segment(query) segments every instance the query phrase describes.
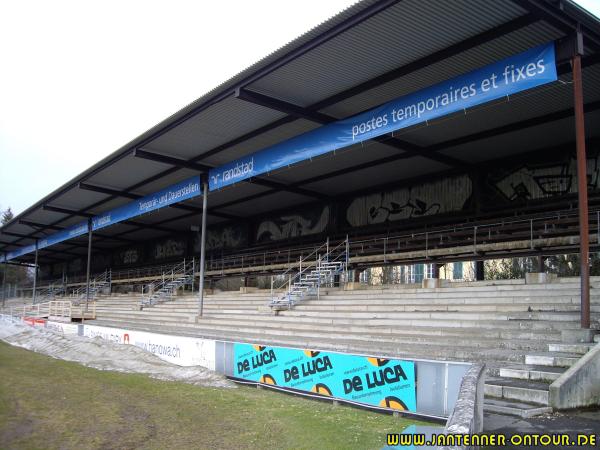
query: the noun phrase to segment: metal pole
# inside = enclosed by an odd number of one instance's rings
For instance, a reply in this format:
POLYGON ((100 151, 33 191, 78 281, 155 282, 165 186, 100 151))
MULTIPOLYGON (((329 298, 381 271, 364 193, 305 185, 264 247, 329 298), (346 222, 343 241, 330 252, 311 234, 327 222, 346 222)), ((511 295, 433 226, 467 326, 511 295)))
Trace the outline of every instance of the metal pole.
POLYGON ((4 309, 6 298, 6 273, 8 269, 8 266, 6 262, 6 253, 4 256, 4 261, 3 268, 4 268, 3 272, 2 289, 2 306, 4 309))
POLYGON ((577 164, 578 193, 580 236, 580 270, 581 292, 581 328, 590 329, 590 296, 589 273, 589 238, 588 205, 587 178, 585 137, 582 80, 581 67, 581 56, 577 53, 573 58, 573 76, 574 98, 577 164))
POLYGON ((35 247, 34 276, 33 290, 32 297, 32 303, 34 303, 35 305, 36 295, 37 280, 38 272, 38 244, 37 239, 35 243, 35 247))
POLYGON ((87 259, 86 282, 86 291, 85 310, 87 313, 88 309, 89 296, 90 286, 90 278, 91 262, 92 240, 92 224, 91 217, 88 221, 88 240, 87 259))
POLYGON ((201 237, 200 262, 199 287, 199 316, 203 317, 204 284, 205 258, 206 231, 207 211, 208 183, 204 181, 203 186, 203 205, 202 214, 201 237))

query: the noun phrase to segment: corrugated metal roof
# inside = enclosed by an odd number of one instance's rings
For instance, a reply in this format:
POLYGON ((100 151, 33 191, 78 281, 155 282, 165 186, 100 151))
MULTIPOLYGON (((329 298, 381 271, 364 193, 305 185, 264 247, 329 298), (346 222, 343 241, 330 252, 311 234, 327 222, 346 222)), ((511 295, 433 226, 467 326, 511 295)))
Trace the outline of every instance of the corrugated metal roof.
POLYGON ((447 59, 375 88, 324 109, 323 111, 336 117, 349 117, 367 109, 372 108, 392 99, 401 97, 424 88, 479 68, 541 44, 546 43, 558 38, 562 35, 551 27, 539 22, 532 25, 490 42, 461 53, 459 57, 447 59))
POLYGON ((423 57, 457 42, 525 14, 525 11, 508 0, 481 3, 477 0, 434 0, 430 1, 414 0, 405 0, 324 44, 249 86, 249 89, 305 106, 315 103, 331 95, 373 78, 378 75, 423 57))

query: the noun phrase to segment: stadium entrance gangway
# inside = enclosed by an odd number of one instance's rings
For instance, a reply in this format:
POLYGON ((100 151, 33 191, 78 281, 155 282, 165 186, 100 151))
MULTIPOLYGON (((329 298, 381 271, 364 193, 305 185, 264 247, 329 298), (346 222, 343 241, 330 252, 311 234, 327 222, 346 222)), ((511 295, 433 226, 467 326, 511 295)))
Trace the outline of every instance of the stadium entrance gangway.
POLYGON ((284 279, 277 284, 274 277, 271 278, 271 301, 269 305, 273 310, 290 309, 301 300, 314 297, 319 298, 321 286, 331 286, 335 283, 336 277, 345 276, 343 281, 347 281, 349 253, 349 242, 347 238, 330 249, 329 239, 304 258, 300 257, 297 272, 295 267, 291 267, 278 277, 284 279), (276 293, 283 290, 283 294, 276 293))
POLYGON ((195 268, 195 258, 191 262, 184 260, 182 262, 172 267, 170 273, 163 273, 161 280, 151 283, 146 286, 147 291, 142 293, 142 298, 140 304, 140 309, 151 306, 171 300, 178 290, 178 289, 187 285, 191 285, 193 290, 195 268))
POLYGON ((72 292, 72 296, 77 298, 72 302, 77 305, 85 301, 94 300, 102 290, 108 286, 110 290, 111 280, 111 270, 107 269, 102 273, 91 280, 89 284, 89 293, 88 290, 88 286, 83 286, 76 290, 72 292))

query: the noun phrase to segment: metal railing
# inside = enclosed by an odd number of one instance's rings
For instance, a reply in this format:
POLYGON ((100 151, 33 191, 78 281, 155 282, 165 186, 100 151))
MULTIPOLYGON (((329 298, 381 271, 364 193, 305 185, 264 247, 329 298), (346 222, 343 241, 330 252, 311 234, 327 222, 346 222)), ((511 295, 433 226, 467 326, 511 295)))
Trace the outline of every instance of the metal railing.
POLYGON ((342 281, 347 281, 349 254, 349 240, 347 239, 330 248, 329 238, 325 244, 321 244, 305 257, 300 257, 297 267, 290 267, 280 276, 284 279, 277 285, 273 276, 271 280, 271 299, 270 306, 274 308, 285 307, 289 309, 296 303, 306 297, 313 296, 320 297, 320 290, 322 286, 333 285, 335 276, 343 274, 345 279, 342 281), (279 291, 284 291, 283 295, 275 295, 279 291))
POLYGON ((48 315, 49 302, 45 302, 41 303, 31 304, 16 306, 11 306, 9 309, 9 314, 14 317, 32 317, 36 318, 47 317, 48 315))
POLYGON ((187 285, 191 285, 193 290, 194 285, 195 263, 195 258, 191 262, 184 259, 181 263, 171 267, 169 272, 163 272, 161 279, 149 284, 145 287, 146 292, 142 291, 142 298, 140 302, 140 308, 151 306, 172 299, 178 289, 183 286, 187 285))
POLYGON ((107 270, 94 278, 90 280, 88 293, 88 286, 86 285, 74 290, 70 296, 77 298, 72 302, 77 305, 86 300, 92 300, 96 298, 100 291, 106 287, 111 285, 111 278, 112 274, 110 269, 107 270))

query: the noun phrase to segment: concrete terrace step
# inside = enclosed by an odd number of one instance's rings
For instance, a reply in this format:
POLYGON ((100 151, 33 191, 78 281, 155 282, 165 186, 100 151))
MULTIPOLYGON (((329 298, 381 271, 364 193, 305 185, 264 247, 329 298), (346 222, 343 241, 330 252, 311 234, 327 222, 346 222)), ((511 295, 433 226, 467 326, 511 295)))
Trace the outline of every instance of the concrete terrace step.
MULTIPOLYGON (((318 303, 311 301, 298 303, 293 309, 301 311, 306 310, 346 310, 351 309, 357 311, 437 311, 494 312, 520 312, 557 311, 574 312, 580 310, 580 305, 573 303, 552 303, 548 302, 530 303, 502 303, 476 304, 432 303, 412 303, 406 304, 400 301, 387 304, 382 304, 378 302, 365 303, 351 302, 336 302, 318 303)), ((254 305, 244 305, 237 303, 233 304, 214 305, 210 304, 205 306, 211 309, 226 308, 232 308, 257 307, 254 305)), ((591 305, 591 312, 600 313, 600 305, 591 305)))
MULTIPOLYGON (((276 322, 270 317, 259 318, 259 315, 248 318, 233 319, 226 316, 222 319, 206 316, 199 321, 205 325, 216 327, 237 328, 244 327, 249 329, 282 330, 289 333, 302 330, 315 332, 320 331, 326 331, 330 333, 373 333, 384 336, 393 336, 412 335, 416 333, 420 336, 441 336, 473 339, 514 340, 520 340, 531 343, 530 348, 545 349, 548 341, 560 341, 560 332, 551 333, 545 330, 536 332, 514 330, 490 330, 483 328, 462 329, 458 328, 444 328, 412 327, 408 328, 383 326, 379 323, 368 323, 350 324, 345 326, 335 323, 320 321, 300 322, 296 321, 276 322)), ((158 320, 162 323, 173 322, 179 322, 176 317, 141 315, 137 317, 141 320, 158 320)), ((136 317, 129 316, 125 317, 117 314, 98 315, 98 319, 115 319, 130 320, 136 317)), ((196 315, 190 316, 183 322, 193 322, 196 315)))
MULTIPOLYGON (((336 335, 335 344, 346 347, 359 348, 368 353, 376 353, 385 348, 394 353, 411 356, 419 355, 435 359, 490 361, 500 361, 523 362, 523 355, 513 349, 480 347, 462 342, 456 345, 445 345, 429 342, 408 342, 402 339, 384 339, 374 336, 347 333, 336 335)), ((270 336, 278 335, 278 342, 292 343, 298 347, 298 342, 312 342, 318 344, 332 340, 331 334, 297 332, 293 333, 284 333, 278 330, 273 331, 265 330, 258 332, 254 329, 250 329, 235 327, 203 327, 193 324, 169 324, 161 322, 147 321, 126 321, 110 320, 114 323, 119 323, 122 328, 141 326, 146 327, 152 327, 159 330, 171 329, 176 328, 180 333, 184 330, 202 330, 202 335, 213 335, 217 333, 225 340, 232 340, 241 333, 254 339, 269 343, 270 336)))
MULTIPOLYGON (((429 327, 424 326, 404 327, 382 327, 380 322, 375 325, 379 333, 407 334, 416 333, 420 335, 439 336, 469 336, 473 338, 485 337, 497 339, 526 339, 550 341, 560 341, 560 331, 554 331, 545 329, 539 330, 515 330, 500 328, 489 328, 429 327)), ((278 318, 278 322, 272 323, 272 317, 255 316, 245 319, 235 319, 225 316, 224 320, 219 319, 214 322, 208 322, 214 318, 207 315, 202 321, 208 323, 239 325, 247 325, 258 326, 267 328, 271 326, 275 328, 288 328, 299 326, 309 329, 318 328, 328 325, 335 325, 344 330, 350 330, 356 323, 352 321, 333 321, 325 319, 314 319, 303 322, 299 321, 295 318, 278 318)), ((370 326, 360 321, 359 326, 370 326)))
POLYGON ((549 384, 544 382, 518 379, 504 378, 487 378, 485 382, 485 393, 486 397, 490 397, 513 400, 547 406, 549 397, 549 384))
POLYGON ((371 332, 376 329, 378 334, 385 335, 418 334, 422 336, 449 336, 460 337, 467 336, 471 338, 510 339, 520 339, 530 341, 544 341, 546 350, 548 341, 557 343, 560 339, 560 332, 550 332, 546 330, 536 332, 498 329, 494 330, 483 328, 429 327, 425 326, 403 327, 395 326, 397 322, 380 321, 362 321, 358 323, 345 323, 318 321, 305 321, 307 322, 261 320, 257 317, 236 319, 230 318, 215 318, 208 315, 201 319, 202 323, 218 326, 245 326, 259 328, 268 328, 290 330, 307 330, 339 332, 371 332))
MULTIPOLYGON (((328 316, 332 316, 336 315, 351 318, 423 319, 466 320, 521 320, 570 321, 577 321, 580 317, 580 313, 564 312, 543 312, 537 311, 517 313, 491 312, 467 311, 456 312, 452 311, 377 311, 373 312, 369 311, 357 311, 353 309, 340 309, 316 311, 307 309, 282 310, 279 314, 289 316, 309 316, 318 317, 323 315, 328 316)), ((233 314, 238 313, 245 313, 245 311, 232 309, 227 309, 222 312, 233 314)), ((600 317, 598 314, 591 314, 592 321, 597 322, 600 317)))
MULTIPOLYGON (((497 316, 483 318, 479 315, 455 317, 444 315, 437 315, 433 316, 429 314, 414 315, 374 313, 352 314, 300 314, 294 310, 285 312, 291 314, 271 316, 268 320, 273 323, 286 320, 295 322, 344 324, 351 325, 355 324, 405 327, 416 326, 443 327, 479 327, 532 330, 550 330, 559 331, 566 328, 575 328, 578 321, 573 318, 573 320, 535 320, 510 320, 497 316)), ((243 311, 231 310, 222 310, 216 313, 208 313, 207 317, 229 320, 236 320, 248 318, 257 318, 257 320, 267 320, 268 315, 260 314, 249 315, 243 311)), ((592 326, 597 327, 597 322, 592 326)))
POLYGON ((581 358, 581 354, 557 352, 540 352, 538 353, 530 353, 525 356, 525 364, 530 365, 536 365, 556 367, 570 367, 581 358))
POLYGON ((568 369, 561 367, 530 365, 511 365, 513 366, 501 367, 499 370, 499 377, 511 378, 535 381, 551 382, 555 380, 568 369))
POLYGON ((552 413, 552 407, 515 400, 492 398, 486 397, 484 401, 484 411, 487 412, 515 416, 523 418, 528 418, 544 414, 552 413))
POLYGON ((559 352, 572 353, 576 354, 583 355, 593 348, 594 344, 577 343, 577 344, 554 343, 550 343, 547 349, 551 352, 559 352))
POLYGON ((113 321, 91 321, 90 324, 140 330, 168 334, 175 334, 229 341, 254 343, 264 345, 271 345, 345 352, 381 356, 392 358, 421 359, 433 359, 459 361, 512 361, 519 362, 519 356, 515 354, 513 350, 499 350, 463 348, 456 347, 450 355, 447 348, 436 345, 432 346, 422 345, 408 345, 381 343, 375 346, 371 342, 334 339, 316 339, 312 337, 272 335, 261 335, 239 332, 232 334, 231 332, 223 333, 213 329, 200 328, 196 326, 180 327, 168 327, 146 322, 137 323, 113 321))

